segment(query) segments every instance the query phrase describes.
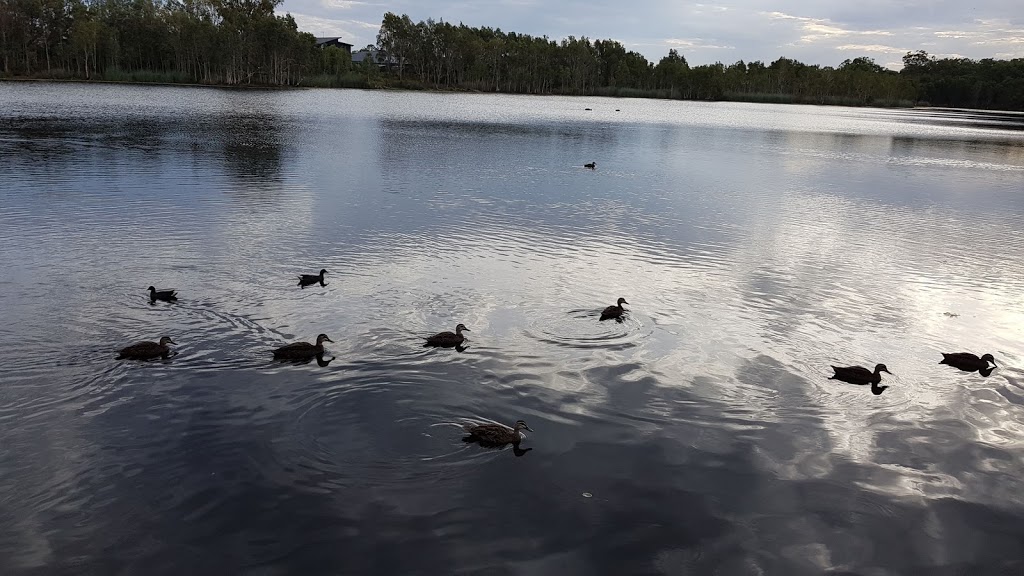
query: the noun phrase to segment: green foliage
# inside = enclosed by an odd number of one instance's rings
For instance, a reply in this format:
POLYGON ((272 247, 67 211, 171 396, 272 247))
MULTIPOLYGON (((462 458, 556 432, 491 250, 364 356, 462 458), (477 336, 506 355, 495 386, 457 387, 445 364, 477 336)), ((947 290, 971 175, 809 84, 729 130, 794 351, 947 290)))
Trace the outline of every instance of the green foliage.
MULTIPOLYGON (((318 57, 313 36, 299 32, 292 16, 278 16, 273 12, 281 0, 51 0, 0 0, 0 69, 5 75, 97 79, 144 82, 197 82, 213 84, 296 85, 318 57)), ((348 69, 339 56, 331 64, 341 73, 348 69)))
POLYGON ((274 13, 281 0, 0 0, 0 76, 75 78, 138 82, 182 82, 222 84, 467 90, 501 92, 884 106, 928 102, 933 105, 1024 110, 1024 59, 1006 60, 935 59, 922 50, 906 54, 902 72, 889 71, 865 56, 846 60, 837 67, 809 65, 783 57, 767 65, 760 61, 690 66, 685 57, 673 48, 655 64, 616 41, 571 36, 560 41, 484 27, 476 28, 431 20, 415 22, 408 16, 385 13, 373 52, 378 56, 353 66, 349 51, 336 47, 316 48, 314 36, 299 31, 293 17, 274 13))

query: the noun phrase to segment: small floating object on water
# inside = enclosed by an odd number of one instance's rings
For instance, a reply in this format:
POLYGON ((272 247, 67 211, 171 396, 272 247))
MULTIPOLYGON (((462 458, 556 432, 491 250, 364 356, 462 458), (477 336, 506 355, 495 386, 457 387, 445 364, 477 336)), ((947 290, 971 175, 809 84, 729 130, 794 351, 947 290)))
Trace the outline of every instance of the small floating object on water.
POLYGON ((593 494, 588 492, 583 492, 582 495, 585 498, 592 498, 593 496, 593 494))
POLYGON ((944 316, 949 317, 959 317, 959 314, 948 312, 943 312, 944 316))
POLYGON ((436 334, 427 338, 424 347, 448 347, 459 346, 464 342, 465 338, 462 334, 463 331, 471 331, 463 324, 459 323, 456 328, 454 333, 447 331, 436 334))
POLYGON ((596 167, 596 162, 591 162, 583 165, 585 166, 583 167, 590 169, 595 169, 596 167))
POLYGON ((591 111, 593 109, 588 107, 583 110, 587 111, 591 111))
POLYGON ((150 293, 150 299, 152 303, 157 300, 166 301, 177 301, 175 290, 157 290, 154 286, 150 286, 148 289, 150 293))
POLYGON ((324 353, 324 349, 323 342, 334 342, 325 334, 318 334, 315 345, 307 342, 298 342, 286 345, 278 348, 273 351, 274 358, 280 360, 309 360, 315 357, 322 357, 324 353))
POLYGON ((176 344, 170 337, 164 336, 158 342, 146 341, 141 342, 131 345, 120 350, 117 359, 126 359, 145 360, 159 358, 167 358, 171 351, 167 344, 176 344))
POLYGON ((534 431, 522 420, 517 420, 513 428, 500 424, 491 423, 485 424, 468 424, 463 426, 464 430, 470 435, 462 439, 467 442, 476 442, 482 445, 496 447, 512 444, 518 446, 524 437, 522 430, 534 431))
POLYGON ((952 366, 966 372, 971 372, 978 371, 984 376, 988 376, 992 369, 989 365, 990 361, 993 367, 997 366, 992 355, 987 353, 980 357, 971 353, 963 352, 958 353, 942 353, 943 359, 940 363, 952 366))
POLYGON ((625 310, 621 305, 629 303, 625 299, 620 297, 617 301, 617 305, 609 306, 602 311, 600 321, 603 321, 609 319, 618 319, 621 317, 625 310))
POLYGON ((615 109, 616 112, 620 111, 620 109, 615 109))
POLYGON ((304 288, 305 286, 314 284, 319 283, 324 287, 324 276, 327 271, 323 268, 318 275, 303 274, 299 276, 299 281, 298 285, 304 288))

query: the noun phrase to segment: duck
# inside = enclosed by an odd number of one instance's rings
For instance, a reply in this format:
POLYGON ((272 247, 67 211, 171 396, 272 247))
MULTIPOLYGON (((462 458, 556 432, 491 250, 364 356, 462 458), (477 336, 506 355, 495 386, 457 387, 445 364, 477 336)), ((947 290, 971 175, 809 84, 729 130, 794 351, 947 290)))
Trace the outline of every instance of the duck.
POLYGON ((273 353, 274 358, 278 360, 307 360, 324 354, 324 349, 323 342, 333 342, 327 335, 322 333, 317 336, 316 345, 305 342, 298 342, 285 345, 274 350, 273 353))
POLYGON ((625 310, 621 305, 629 303, 625 299, 620 297, 617 301, 617 305, 609 306, 602 311, 600 319, 602 321, 609 319, 618 319, 621 317, 625 310))
POLYGON ((471 331, 463 324, 459 323, 456 327, 454 333, 447 331, 436 334, 427 338, 425 347, 433 346, 448 347, 461 345, 464 342, 465 338, 462 334, 463 331, 471 331))
POLYGON ((327 273, 326 269, 322 269, 318 275, 314 275, 306 274, 299 275, 299 281, 298 285, 302 287, 318 283, 324 286, 324 277, 325 273, 327 273))
POLYGON ((585 166, 583 167, 590 169, 596 169, 596 162, 591 162, 583 165, 585 166))
POLYGON ((871 384, 871 390, 874 395, 879 395, 890 386, 883 386, 879 385, 881 381, 881 372, 891 373, 884 364, 877 364, 873 372, 863 367, 858 366, 842 367, 831 366, 835 373, 830 379, 834 379, 853 384, 860 385, 871 384))
POLYGON ((980 357, 971 353, 963 352, 957 353, 942 353, 943 359, 940 363, 952 366, 967 372, 980 371, 991 371, 989 363, 996 367, 993 355, 987 353, 980 357))
POLYGON ((463 439, 468 442, 476 442, 488 446, 503 446, 511 443, 517 447, 524 437, 521 430, 534 431, 522 420, 517 420, 513 428, 500 424, 491 423, 483 424, 467 424, 462 427, 470 435, 463 439))
POLYGON ((169 337, 165 336, 160 338, 159 342, 145 341, 128 346, 120 350, 117 359, 126 359, 145 360, 158 358, 167 358, 171 352, 168 344, 177 344, 169 337))
POLYGON ((177 301, 175 290, 157 290, 154 286, 150 286, 148 289, 150 293, 150 298, 151 302, 156 300, 167 301, 177 301))

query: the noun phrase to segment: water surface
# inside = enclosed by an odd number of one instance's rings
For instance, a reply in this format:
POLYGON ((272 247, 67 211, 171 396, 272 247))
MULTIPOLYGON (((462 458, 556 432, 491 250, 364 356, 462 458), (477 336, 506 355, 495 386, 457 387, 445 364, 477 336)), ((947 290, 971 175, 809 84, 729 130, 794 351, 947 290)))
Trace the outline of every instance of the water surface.
POLYGON ((0 87, 0 366, 0 574, 70 574, 986 574, 1024 570, 1024 358, 1019 347, 1024 323, 1024 117, 937 110, 881 110, 613 99, 304 90, 284 91, 2 83, 0 87), (457 423, 470 419, 511 423, 522 417, 534 429, 517 453, 464 444, 457 423), (333 338, 328 366, 275 364, 270 349, 324 332, 333 338), (830 380, 829 364, 889 365, 884 394, 830 380), (121 346, 164 335, 180 343, 171 360, 134 364, 113 359, 121 346), (988 378, 938 365, 941 351, 993 352, 1000 366, 988 378), (466 351, 422 349, 422 338, 462 322, 471 329, 466 351), (599 311, 622 295, 631 303, 624 323, 598 322, 599 311), (149 304, 145 288, 177 287, 180 302, 149 304), (298 289, 295 276, 327 268, 327 285, 298 289))

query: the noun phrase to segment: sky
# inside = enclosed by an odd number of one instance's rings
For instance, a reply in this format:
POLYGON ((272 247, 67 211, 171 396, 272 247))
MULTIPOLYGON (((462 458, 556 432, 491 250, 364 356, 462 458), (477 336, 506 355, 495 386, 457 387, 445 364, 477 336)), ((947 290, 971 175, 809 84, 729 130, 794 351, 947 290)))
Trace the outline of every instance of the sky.
POLYGON ((761 60, 768 63, 783 55, 806 63, 836 66, 845 59, 868 55, 881 65, 899 69, 905 52, 921 49, 939 57, 1000 58, 1024 57, 1024 2, 1020 0, 859 0, 729 0, 721 2, 697 2, 665 0, 411 0, 380 1, 318 0, 284 0, 278 11, 292 13, 301 30, 320 36, 337 36, 359 48, 374 43, 384 13, 408 14, 415 22, 429 18, 477 27, 486 26, 559 40, 570 35, 616 40, 656 62, 674 47, 692 64, 761 60))

